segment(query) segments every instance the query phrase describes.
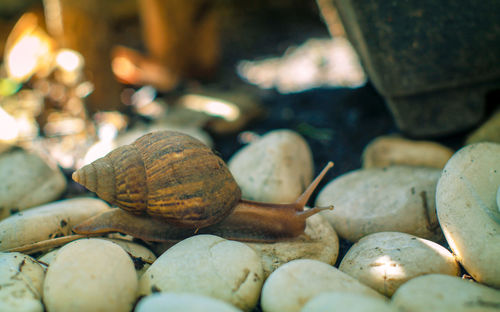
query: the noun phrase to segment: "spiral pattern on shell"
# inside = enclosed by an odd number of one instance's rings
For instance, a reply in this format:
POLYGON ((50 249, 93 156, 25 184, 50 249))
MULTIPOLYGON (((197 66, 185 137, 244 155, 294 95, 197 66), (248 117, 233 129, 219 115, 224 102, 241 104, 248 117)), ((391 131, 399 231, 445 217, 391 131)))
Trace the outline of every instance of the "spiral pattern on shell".
POLYGON ((171 131, 159 131, 144 135, 131 144, 117 148, 104 157, 97 160, 73 173, 73 179, 95 193, 101 198, 133 214, 147 214, 178 226, 201 228, 218 222, 231 212, 241 197, 241 191, 223 160, 219 157, 205 144, 185 134, 171 131))

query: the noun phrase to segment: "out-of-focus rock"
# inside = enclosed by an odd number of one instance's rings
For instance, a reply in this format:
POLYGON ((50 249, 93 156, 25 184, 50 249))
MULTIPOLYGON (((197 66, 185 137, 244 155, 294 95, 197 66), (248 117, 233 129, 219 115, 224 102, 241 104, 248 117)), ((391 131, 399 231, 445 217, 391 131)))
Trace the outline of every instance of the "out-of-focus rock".
POLYGON ((477 129, 469 135, 466 140, 466 144, 469 144, 483 142, 489 142, 500 143, 500 110, 497 110, 488 120, 477 129))
POLYGON ((395 165, 404 165, 430 167, 442 169, 451 156, 453 155, 454 151, 438 143, 430 141, 416 141, 393 136, 381 136, 369 143, 365 148, 362 157, 363 168, 384 167, 395 165))
POLYGON ((60 169, 48 163, 43 159, 35 154, 29 153, 21 149, 16 148, 0 154, 0 219, 5 218, 12 214, 22 210, 49 202, 58 198, 66 188, 66 180, 60 169))

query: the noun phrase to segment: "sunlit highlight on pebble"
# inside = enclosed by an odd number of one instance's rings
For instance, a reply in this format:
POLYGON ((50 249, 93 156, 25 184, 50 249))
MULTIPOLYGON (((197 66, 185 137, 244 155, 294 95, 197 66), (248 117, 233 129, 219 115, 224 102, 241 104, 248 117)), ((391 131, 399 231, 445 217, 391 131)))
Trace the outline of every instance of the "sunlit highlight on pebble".
POLYGON ((240 112, 237 106, 229 102, 223 100, 210 97, 206 96, 190 94, 183 96, 180 100, 183 106, 192 110, 206 113, 210 115, 215 116, 221 117, 228 121, 234 121, 238 119, 240 112))
POLYGON ((13 117, 0 107, 0 141, 12 141, 14 140, 18 137, 19 131, 17 123, 14 117, 13 117))

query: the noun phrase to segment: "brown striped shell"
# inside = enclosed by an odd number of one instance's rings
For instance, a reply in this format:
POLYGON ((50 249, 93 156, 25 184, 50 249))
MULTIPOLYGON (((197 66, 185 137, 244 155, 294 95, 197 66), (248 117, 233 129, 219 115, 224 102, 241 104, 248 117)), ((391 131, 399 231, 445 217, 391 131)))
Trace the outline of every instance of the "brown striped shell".
POLYGON ((230 213, 241 198, 241 191, 223 160, 213 153, 211 149, 196 139, 182 133, 170 131, 160 131, 144 135, 131 144, 117 148, 105 156, 82 168, 73 173, 73 179, 95 193, 101 198, 133 214, 147 214, 151 216, 179 226, 201 228, 218 222, 230 213))

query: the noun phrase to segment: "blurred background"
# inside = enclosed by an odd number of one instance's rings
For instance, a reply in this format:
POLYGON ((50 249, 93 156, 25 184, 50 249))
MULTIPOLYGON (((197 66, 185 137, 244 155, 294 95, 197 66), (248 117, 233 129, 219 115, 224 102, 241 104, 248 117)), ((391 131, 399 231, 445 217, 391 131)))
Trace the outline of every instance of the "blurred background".
MULTIPOLYGON (((472 131, 495 113, 497 107, 500 71, 498 67, 499 25, 489 14, 466 17, 463 24, 454 22, 468 9, 432 5, 430 1, 412 5, 394 2, 385 6, 372 1, 362 4, 355 1, 261 1, 195 0, 191 1, 141 0, 76 1, 72 0, 3 0, 0 4, 0 151, 18 145, 48 156, 69 176, 75 169, 148 132, 159 129, 181 130, 200 138, 214 147, 226 161, 235 151, 270 130, 284 128, 295 130, 307 140, 312 149, 317 173, 329 159, 336 162, 332 177, 360 167, 362 149, 377 136, 398 133, 411 137, 435 139, 452 148, 460 147, 472 131), (469 59, 464 51, 473 55, 483 49, 481 45, 488 47, 486 56, 469 59), (453 61, 449 67, 431 65, 446 59, 447 54, 453 61), (436 15, 443 17, 443 23, 436 23, 436 15)), ((491 9, 486 4, 479 8, 487 12, 491 9)))

